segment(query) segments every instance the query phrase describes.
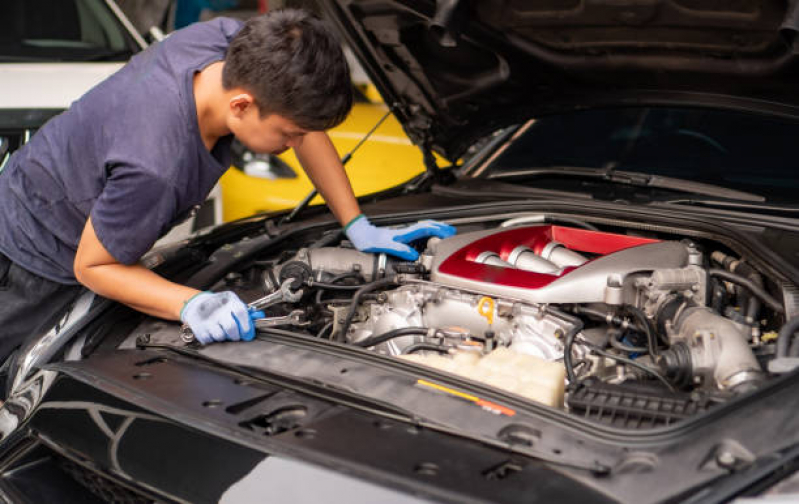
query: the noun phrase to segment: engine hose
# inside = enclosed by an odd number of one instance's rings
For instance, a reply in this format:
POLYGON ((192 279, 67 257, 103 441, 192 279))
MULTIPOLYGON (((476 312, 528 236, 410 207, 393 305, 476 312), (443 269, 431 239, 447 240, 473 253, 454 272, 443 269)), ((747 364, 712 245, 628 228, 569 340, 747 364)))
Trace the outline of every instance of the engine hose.
MULTIPOLYGON (((737 262, 732 271, 737 274, 741 275, 749 280, 762 289, 763 287, 763 281, 761 276, 754 268, 743 262, 737 262)), ((750 296, 746 301, 746 306, 741 305, 742 311, 745 315, 748 322, 757 322, 761 301, 755 296, 750 296)))
MULTIPOLYGON (((748 264, 724 253, 720 251, 716 251, 711 254, 711 259, 720 264, 725 270, 742 276, 750 280, 759 287, 763 288, 763 281, 761 275, 752 267, 748 264)), ((755 296, 750 293, 743 295, 739 292, 739 311, 745 315, 747 323, 754 323, 756 326, 760 308, 760 300, 755 296)), ((739 291, 745 290, 744 288, 739 286, 739 291)), ((722 313, 719 308, 717 312, 722 313)))
POLYGON ((322 338, 328 330, 330 330, 333 326, 333 322, 331 321, 324 325, 321 330, 317 333, 316 337, 318 338, 322 338))
MULTIPOLYGON (((567 378, 570 384, 576 384, 576 377, 574 369, 574 364, 572 354, 572 349, 574 345, 577 334, 584 328, 584 322, 578 317, 574 316, 548 305, 544 308, 546 312, 569 322, 572 323, 572 328, 568 331, 564 337, 564 366, 566 370, 567 378)), ((573 306, 570 311, 577 312, 583 307, 577 306, 573 306)))
POLYGON ((784 308, 779 302, 762 288, 749 279, 737 274, 733 273, 717 268, 712 268, 707 271, 709 275, 744 287, 761 300, 773 310, 780 314, 784 313, 784 308))
POLYGON ((631 359, 613 354, 605 351, 599 347, 590 343, 584 342, 583 344, 587 346, 595 353, 602 356, 644 371, 662 382, 670 391, 674 392, 675 390, 665 377, 657 371, 649 367, 639 363, 631 359))
POLYGON ((336 341, 344 341, 357 311, 358 306, 364 296, 372 291, 385 287, 398 285, 397 277, 392 276, 375 281, 360 287, 355 293, 353 297, 347 314, 340 330, 336 334, 337 336, 336 341))
MULTIPOLYGON (((641 332, 646 336, 648 344, 648 351, 652 356, 657 356, 657 345, 651 327, 642 311, 632 306, 627 306, 627 312, 634 318, 634 323, 629 323, 628 326, 641 332)), ((611 313, 607 313, 587 307, 575 306, 573 310, 575 314, 581 314, 605 321, 609 324, 624 327, 624 319, 611 313)), ((624 346, 623 349, 629 349, 633 347, 624 346)), ((641 349, 637 351, 647 351, 647 349, 641 349)), ((637 350, 628 350, 632 352, 637 350)))
POLYGON ((404 349, 403 348, 402 354, 412 354, 418 351, 434 351, 445 354, 449 352, 449 347, 442 345, 421 342, 410 345, 404 349))
POLYGON ((629 305, 624 308, 638 323, 638 325, 643 331, 646 337, 650 354, 653 358, 658 355, 657 346, 657 341, 647 318, 643 311, 633 306, 629 305))
POLYGON ((794 334, 799 328, 799 316, 795 316, 789 320, 783 325, 778 334, 776 346, 776 357, 779 358, 788 357, 789 349, 794 334))
POLYGON ((395 329, 379 335, 373 335, 357 342, 353 343, 356 346, 367 348, 377 345, 398 337, 412 335, 427 335, 429 331, 429 328, 419 327, 405 327, 403 328, 395 329))
POLYGON ((331 245, 339 241, 343 234, 342 229, 336 229, 338 230, 331 231, 324 233, 322 237, 315 242, 312 243, 309 247, 310 249, 314 249, 326 247, 331 245))
POLYGON ((576 382, 572 353, 572 349, 574 345, 577 334, 585 327, 582 321, 578 319, 578 322, 569 331, 565 336, 564 353, 564 365, 566 369, 567 377, 570 384, 575 384, 576 382))
MULTIPOLYGON (((309 282, 309 287, 319 287, 315 297, 315 301, 317 305, 320 305, 322 301, 322 297, 325 292, 327 284, 334 284, 341 280, 352 277, 357 277, 364 278, 357 272, 347 272, 339 275, 335 276, 326 283, 318 282, 309 282)), ((351 287, 355 287, 354 291, 366 284, 364 282, 351 287)), ((345 290, 343 289, 329 289, 332 290, 345 290)))
POLYGON ((310 280, 307 283, 308 286, 313 288, 313 287, 325 290, 352 291, 357 290, 367 284, 351 285, 342 285, 331 283, 322 282, 310 280))

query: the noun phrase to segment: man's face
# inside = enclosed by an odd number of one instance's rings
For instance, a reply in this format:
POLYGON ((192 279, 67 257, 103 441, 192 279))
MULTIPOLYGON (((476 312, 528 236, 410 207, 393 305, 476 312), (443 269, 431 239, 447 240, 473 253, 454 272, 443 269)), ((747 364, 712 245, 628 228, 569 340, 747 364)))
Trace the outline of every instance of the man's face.
POLYGON ((304 136, 309 132, 301 128, 289 119, 277 114, 271 114, 261 117, 257 106, 252 104, 237 116, 235 120, 231 122, 230 128, 234 135, 247 147, 254 152, 266 154, 279 154, 290 148, 301 146, 304 136))

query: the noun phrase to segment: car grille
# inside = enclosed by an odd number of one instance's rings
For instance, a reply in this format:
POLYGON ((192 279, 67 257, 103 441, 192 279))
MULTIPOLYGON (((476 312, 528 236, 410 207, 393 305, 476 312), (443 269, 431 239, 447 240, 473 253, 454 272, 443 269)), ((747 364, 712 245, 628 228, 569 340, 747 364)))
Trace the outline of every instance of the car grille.
POLYGON ((153 497, 150 492, 134 487, 63 455, 34 437, 22 437, 0 458, 0 501, 29 503, 48 502, 77 502, 92 504, 104 502, 125 503, 144 503, 161 502, 166 499, 153 497))
POLYGON ((122 485, 111 479, 89 469, 66 458, 60 457, 59 464, 62 470, 70 476, 82 486, 104 501, 123 504, 146 504, 156 502, 155 500, 139 493, 127 487, 122 485))

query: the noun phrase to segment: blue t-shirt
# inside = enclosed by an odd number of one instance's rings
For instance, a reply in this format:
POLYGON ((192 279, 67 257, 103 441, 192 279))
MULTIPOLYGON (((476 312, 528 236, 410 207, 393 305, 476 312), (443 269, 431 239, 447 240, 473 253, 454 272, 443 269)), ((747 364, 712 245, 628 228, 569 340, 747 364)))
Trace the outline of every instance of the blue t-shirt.
POLYGON ((220 18, 183 29, 136 56, 123 68, 88 92, 63 113, 47 122, 28 143, 10 158, 0 177, 0 251, 21 266, 48 279, 67 284, 77 284, 73 271, 73 262, 82 231, 89 216, 100 242, 118 262, 133 265, 155 242, 204 200, 230 163, 230 137, 221 138, 210 153, 200 137, 193 91, 193 76, 212 62, 223 60, 230 41, 242 24, 237 20, 220 18))

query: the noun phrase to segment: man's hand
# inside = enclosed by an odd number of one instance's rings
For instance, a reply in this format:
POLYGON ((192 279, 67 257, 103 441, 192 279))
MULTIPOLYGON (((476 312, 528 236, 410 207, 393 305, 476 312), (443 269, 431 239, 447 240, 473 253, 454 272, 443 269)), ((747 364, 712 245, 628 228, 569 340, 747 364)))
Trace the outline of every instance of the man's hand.
POLYGON ((364 215, 359 215, 348 224, 345 228, 346 235, 357 249, 364 252, 389 254, 412 262, 418 258, 418 252, 406 244, 421 238, 431 237, 448 238, 456 233, 455 228, 446 224, 431 220, 421 221, 416 224, 401 228, 386 228, 373 226, 364 215))
POLYGON ((197 341, 204 345, 214 342, 243 340, 248 341, 253 340, 255 333, 253 318, 263 317, 263 312, 251 312, 245 304, 233 292, 225 291, 219 293, 201 292, 187 301, 181 313, 180 319, 190 327, 197 341))

